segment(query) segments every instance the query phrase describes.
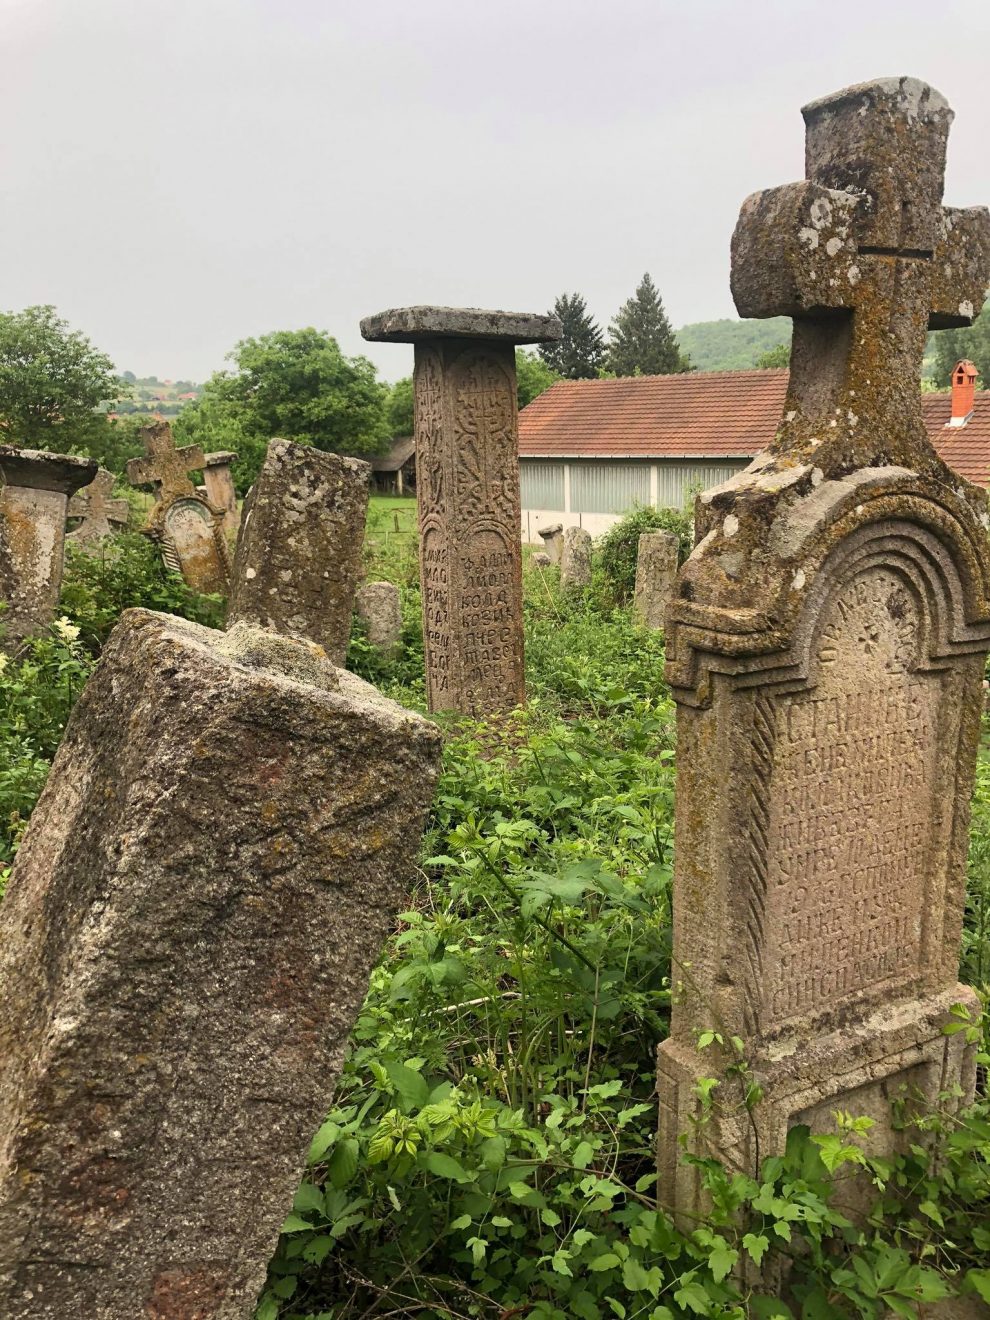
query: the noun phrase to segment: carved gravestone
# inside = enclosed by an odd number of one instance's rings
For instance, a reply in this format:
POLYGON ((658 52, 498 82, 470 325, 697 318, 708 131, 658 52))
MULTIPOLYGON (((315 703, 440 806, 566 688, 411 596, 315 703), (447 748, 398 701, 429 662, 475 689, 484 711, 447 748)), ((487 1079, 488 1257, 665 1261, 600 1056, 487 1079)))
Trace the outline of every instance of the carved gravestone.
POLYGON ((548 556, 551 563, 559 564, 561 559, 563 544, 563 526, 560 522, 539 530, 539 534, 544 544, 544 551, 548 556))
POLYGON ((188 586, 200 592, 227 594, 230 587, 230 556, 222 529, 224 511, 199 493, 188 476, 189 471, 203 469, 206 457, 199 445, 176 449, 168 422, 157 422, 143 430, 146 457, 128 460, 127 477, 132 485, 152 485, 156 498, 144 532, 159 545, 166 566, 183 577, 188 586))
POLYGON ((434 726, 328 662, 319 647, 240 625, 223 634, 168 616, 130 610, 123 615, 75 708, 19 853, 0 912, 0 1308, 4 1320, 126 1319, 249 1320, 305 1163, 307 1148, 330 1103, 347 1036, 366 992, 369 975, 414 876, 416 848, 438 769, 440 737, 434 726))
POLYGON ((83 548, 90 549, 96 547, 113 533, 115 527, 119 530, 125 529, 128 523, 130 507, 125 498, 111 498, 116 476, 106 469, 100 468, 91 482, 76 492, 69 501, 67 511, 68 518, 80 518, 80 524, 67 534, 66 540, 83 548))
POLYGON ((260 474, 244 503, 242 524, 236 550, 227 625, 243 621, 318 643, 337 664, 346 657, 358 580, 371 477, 370 464, 282 439, 271 440, 260 474))
POLYGON ((365 624, 368 640, 371 645, 387 653, 394 652, 398 646, 402 629, 401 597, 398 586, 388 581, 367 582, 356 593, 355 603, 357 615, 365 624))
POLYGON ((23 638, 45 632, 52 621, 59 596, 63 571, 66 509, 70 495, 91 480, 98 468, 93 460, 0 444, 0 601, 7 607, 0 612, 0 647, 13 650, 23 638))
POLYGON ((660 530, 641 534, 638 545, 634 600, 634 611, 642 626, 653 629, 663 629, 666 610, 673 591, 678 568, 679 538, 672 532, 660 530))
POLYGON ((568 527, 563 534, 560 564, 560 585, 566 589, 580 589, 590 585, 592 576, 592 539, 588 530, 578 527, 568 527))
POLYGON ((985 209, 955 210, 940 206, 950 109, 938 93, 914 79, 893 79, 849 89, 806 107, 808 180, 747 199, 733 239, 732 286, 741 316, 793 316, 794 342, 788 398, 776 441, 742 473, 699 499, 696 548, 683 568, 668 616, 668 675, 678 706, 674 969, 676 992, 670 1038, 659 1048, 660 1158, 662 1198, 687 1221, 702 1208, 699 1171, 679 1161, 678 1135, 690 1131, 692 1146, 752 1172, 759 1157, 781 1153, 788 1128, 801 1122, 827 1131, 837 1108, 875 1119, 868 1141, 879 1154, 897 1148, 890 1103, 904 1092, 932 1101, 943 1089, 973 1095, 975 1047, 943 1031, 954 1003, 977 1011, 976 995, 957 983, 964 898, 968 824, 990 625, 986 495, 949 470, 932 450, 920 411, 917 384, 927 329, 968 324, 979 311, 990 274, 990 217, 985 209), (764 1097, 750 1118, 743 1109, 728 1054, 697 1053, 697 1033, 710 1027, 740 1038, 764 1097), (719 1079, 713 1121, 694 1130, 700 1075, 719 1079))
POLYGON ((451 710, 480 717, 511 708, 524 700, 521 544, 516 377, 513 345, 552 341, 560 337, 560 322, 554 317, 463 309, 416 307, 383 312, 360 323, 365 339, 415 344, 414 382, 420 557, 428 699, 430 710, 451 710))
POLYGON ((225 534, 229 537, 236 537, 240 521, 237 503, 237 496, 231 470, 231 466, 238 454, 233 451, 217 451, 204 454, 204 489, 207 498, 212 505, 223 510, 222 524, 225 534))

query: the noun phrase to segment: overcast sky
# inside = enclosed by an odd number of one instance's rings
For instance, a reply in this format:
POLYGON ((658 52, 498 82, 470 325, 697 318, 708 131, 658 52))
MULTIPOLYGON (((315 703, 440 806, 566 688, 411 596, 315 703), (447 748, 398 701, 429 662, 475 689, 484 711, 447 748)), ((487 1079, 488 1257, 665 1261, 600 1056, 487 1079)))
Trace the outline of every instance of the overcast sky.
POLYGON ((411 370, 411 348, 362 344, 359 318, 389 306, 426 302, 543 311, 561 291, 579 290, 604 326, 648 268, 675 324, 734 315, 728 288, 728 244, 740 203, 748 192, 803 177, 801 103, 877 75, 912 74, 935 84, 955 108, 945 199, 952 204, 990 203, 990 3, 975 0, 485 0, 0 0, 0 242, 3 309, 49 302, 125 369, 164 377, 205 379, 240 337, 312 324, 335 334, 346 353, 366 352, 391 380, 411 370))

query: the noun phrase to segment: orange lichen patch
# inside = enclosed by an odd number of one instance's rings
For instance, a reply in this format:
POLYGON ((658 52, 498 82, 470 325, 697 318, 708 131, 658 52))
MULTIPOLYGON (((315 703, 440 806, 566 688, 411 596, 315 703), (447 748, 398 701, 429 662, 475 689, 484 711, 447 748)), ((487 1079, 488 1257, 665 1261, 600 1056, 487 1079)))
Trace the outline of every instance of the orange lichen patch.
POLYGON ((228 1295, 230 1280, 225 1272, 214 1267, 203 1266, 196 1269, 174 1269, 161 1272, 153 1280, 151 1295, 145 1305, 145 1316, 150 1320, 209 1320, 217 1314, 218 1308, 228 1295))

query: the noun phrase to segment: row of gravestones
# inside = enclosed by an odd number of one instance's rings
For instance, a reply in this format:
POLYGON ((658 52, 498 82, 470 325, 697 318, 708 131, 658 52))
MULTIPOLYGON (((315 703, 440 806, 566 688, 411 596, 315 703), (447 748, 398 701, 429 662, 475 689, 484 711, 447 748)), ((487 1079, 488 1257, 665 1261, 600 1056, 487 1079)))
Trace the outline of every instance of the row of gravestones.
MULTIPOLYGON (((794 317, 793 371, 779 436, 743 473, 699 498, 695 549, 680 573, 667 617, 668 676, 678 709, 673 1017, 659 1060, 661 1199, 689 1226, 706 1210, 700 1164, 682 1162, 679 1142, 753 1173, 760 1155, 779 1154, 792 1124, 824 1124, 833 1108, 869 1115, 877 1153, 899 1147, 890 1107, 900 1093, 963 1104, 975 1091, 975 1044, 947 1024, 980 1008, 974 992, 957 984, 968 826, 990 626, 987 496, 948 470, 933 451, 919 410, 917 381, 927 328, 968 324, 980 309, 990 273, 990 213, 940 206, 950 109, 936 91, 908 78, 853 87, 807 107, 807 180, 747 199, 733 241, 732 291, 742 315, 794 317), (719 1082, 710 1113, 698 1095, 700 1074, 719 1082), (718 1031, 723 1053, 697 1055, 702 1032, 718 1031)), ((359 554, 354 526, 358 464, 275 441, 246 509, 234 566, 232 624, 225 635, 140 610, 124 615, 77 706, 26 835, 0 916, 0 1307, 6 1317, 248 1316, 380 943, 405 886, 437 769, 438 732, 329 662, 344 653, 342 561, 359 554)), ((513 346, 554 336, 549 318, 413 307, 365 321, 367 338, 414 343, 422 587, 430 706, 485 712, 522 699, 521 562, 513 346)))

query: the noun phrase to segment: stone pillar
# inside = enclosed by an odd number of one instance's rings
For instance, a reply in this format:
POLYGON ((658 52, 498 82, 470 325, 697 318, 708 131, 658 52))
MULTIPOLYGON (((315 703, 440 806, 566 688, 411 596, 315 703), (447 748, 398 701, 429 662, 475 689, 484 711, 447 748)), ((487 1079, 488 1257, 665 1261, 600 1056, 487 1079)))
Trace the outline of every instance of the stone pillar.
POLYGON ((661 630, 664 626, 666 609, 671 598, 678 569, 679 539, 674 533, 662 530, 644 533, 639 537, 634 602, 634 611, 641 624, 648 628, 661 630))
POLYGON ((552 564, 560 564, 563 546, 563 526, 560 522, 537 530, 544 543, 544 551, 549 557, 552 564))
POLYGON ((0 444, 0 599, 8 606, 0 615, 0 648, 14 650, 23 638, 45 632, 54 617, 62 581, 66 516, 69 496, 89 483, 98 471, 96 461, 0 444))
POLYGON ((415 343, 415 399, 420 556, 428 698, 430 710, 452 710, 480 717, 512 708, 524 700, 521 545, 515 344, 546 342, 560 337, 560 322, 553 317, 464 309, 417 307, 384 312, 361 322, 362 336, 372 341, 415 343))
POLYGON ((248 1320, 305 1164, 308 1145, 330 1105, 346 1039, 366 992, 369 974, 414 878, 416 849, 438 768, 440 738, 434 726, 328 662, 318 647, 239 625, 225 635, 163 614, 125 612, 76 706, 19 853, 0 917, 0 1312, 6 1320, 66 1320, 70 1317, 248 1320))
POLYGON ((590 585, 592 573, 592 539, 590 533, 579 527, 568 527, 563 534, 560 581, 562 587, 568 589, 580 589, 590 585))
POLYGON ((356 612, 366 626, 368 638, 371 645, 387 653, 394 652, 398 646, 402 628, 401 598, 399 588, 392 583, 384 581, 368 582, 356 592, 356 612))
MULTIPOLYGON (((990 550, 985 529, 987 496, 947 468, 932 448, 921 413, 917 383, 928 326, 966 325, 979 311, 990 279, 990 214, 940 206, 950 109, 939 93, 913 79, 891 79, 848 89, 805 107, 808 179, 746 200, 733 239, 732 288, 740 316, 793 315, 795 352, 785 413, 773 445, 743 472, 699 497, 694 551, 681 571, 667 621, 667 676, 678 707, 672 1023, 659 1057, 661 1196, 688 1226, 705 1209, 699 1169, 685 1164, 678 1136, 687 1133, 691 1150, 755 1175, 760 1159, 781 1154, 792 1125, 833 1131, 835 1109, 873 1118, 863 1144, 883 1158, 918 1138, 895 1124, 894 1100, 965 1103, 975 1091, 975 1045, 962 1033, 946 1035, 954 1004, 978 1014, 977 994, 957 983, 966 883, 969 811, 980 727, 984 665, 990 639, 990 550), (700 1123, 699 1077, 718 1079, 709 1122, 700 1123), (698 1034, 711 1028, 726 1042, 698 1053, 698 1034), (752 1078, 763 1097, 748 1114, 742 1091, 752 1078)), ((874 1192, 848 1179, 836 1208, 857 1212, 874 1192)))
POLYGON ((205 461, 203 470, 206 496, 213 505, 223 510, 222 528, 227 536, 236 537, 240 522, 237 503, 237 496, 230 467, 237 457, 236 451, 217 451, 204 454, 205 461))
POLYGON ((244 504, 242 524, 236 549, 227 625, 244 621, 319 644, 336 663, 343 663, 346 656, 360 566, 372 466, 358 459, 346 458, 282 439, 271 440, 262 469, 244 504))

